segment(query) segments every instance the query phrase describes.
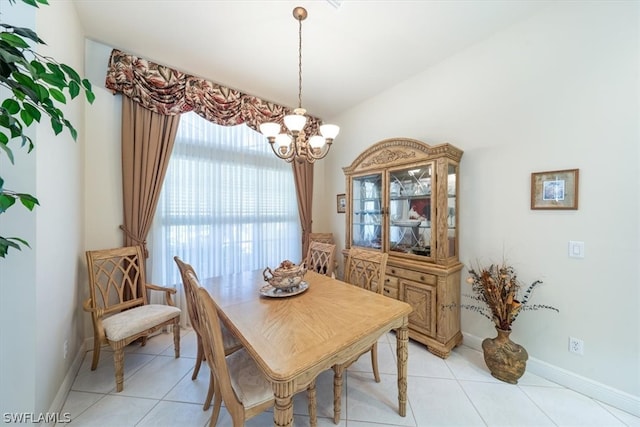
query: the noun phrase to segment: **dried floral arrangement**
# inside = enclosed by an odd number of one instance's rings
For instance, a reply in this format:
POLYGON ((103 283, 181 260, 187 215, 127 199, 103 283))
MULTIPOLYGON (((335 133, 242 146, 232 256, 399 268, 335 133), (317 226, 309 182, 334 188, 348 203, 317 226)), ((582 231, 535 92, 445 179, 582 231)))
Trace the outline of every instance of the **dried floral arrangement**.
POLYGON ((543 282, 537 279, 527 287, 520 298, 519 293, 522 287, 512 266, 506 265, 503 261, 501 265, 493 264, 488 267, 478 267, 469 269, 470 276, 466 280, 471 285, 474 295, 464 295, 468 298, 483 305, 461 304, 460 306, 480 314, 492 321, 500 329, 510 331, 513 323, 521 311, 547 309, 560 313, 558 309, 552 306, 540 304, 527 304, 532 293, 536 286, 543 282))

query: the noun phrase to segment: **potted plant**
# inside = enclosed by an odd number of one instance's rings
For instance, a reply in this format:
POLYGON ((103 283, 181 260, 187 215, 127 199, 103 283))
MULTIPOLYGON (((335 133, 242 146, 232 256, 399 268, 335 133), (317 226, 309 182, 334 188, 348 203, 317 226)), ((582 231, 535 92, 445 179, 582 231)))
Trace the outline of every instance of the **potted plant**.
MULTIPOLYGON (((63 111, 57 107, 67 102, 67 97, 74 99, 83 91, 88 102, 92 103, 95 98, 90 81, 82 78, 72 67, 40 54, 31 46, 35 44, 47 44, 30 28, 17 27, 4 22, 0 13, 0 86, 8 90, 10 95, 0 101, 0 153, 4 153, 10 162, 14 164, 14 157, 9 142, 16 140, 30 152, 35 148, 31 138, 25 133, 25 129, 40 122, 46 115, 56 136, 66 127, 75 141, 78 132, 65 117, 63 111)), ((30 211, 39 203, 34 195, 6 188, 4 179, 0 176, 0 215, 19 202, 30 211)), ((0 235, 0 257, 4 258, 10 248, 21 250, 21 246, 29 246, 28 242, 18 237, 5 237, 0 235)), ((46 5, 48 0, 21 0, 26 4, 36 7, 40 4, 46 5)), ((16 0, 9 0, 10 4, 15 4, 16 0)))
POLYGON ((514 268, 503 261, 501 265, 493 264, 487 267, 478 266, 468 270, 470 275, 466 280, 471 286, 473 294, 464 296, 475 302, 470 304, 461 304, 462 307, 478 313, 486 317, 494 323, 498 335, 494 338, 487 338, 482 343, 485 362, 493 376, 503 381, 515 384, 524 373, 528 356, 524 348, 510 340, 509 336, 511 332, 513 323, 522 311, 546 309, 560 312, 557 308, 548 305, 528 303, 534 289, 543 282, 537 280, 526 287, 522 293, 522 285, 518 280, 514 268))

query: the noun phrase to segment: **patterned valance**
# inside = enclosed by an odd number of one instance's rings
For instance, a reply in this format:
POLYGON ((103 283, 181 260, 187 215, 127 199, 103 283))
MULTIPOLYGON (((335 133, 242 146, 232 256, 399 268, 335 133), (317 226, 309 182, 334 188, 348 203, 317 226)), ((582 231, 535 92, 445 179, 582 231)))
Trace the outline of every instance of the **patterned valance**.
MULTIPOLYGON (((291 108, 270 102, 220 85, 144 59, 113 49, 109 62, 106 79, 106 88, 129 97, 145 108, 162 115, 175 115, 193 111, 210 121, 223 126, 229 126, 245 123, 254 130, 258 130, 260 124, 266 122, 276 122, 283 125, 283 116, 294 113, 291 108)), ((309 117, 305 131, 308 135, 317 134, 321 121, 315 117, 309 117)))

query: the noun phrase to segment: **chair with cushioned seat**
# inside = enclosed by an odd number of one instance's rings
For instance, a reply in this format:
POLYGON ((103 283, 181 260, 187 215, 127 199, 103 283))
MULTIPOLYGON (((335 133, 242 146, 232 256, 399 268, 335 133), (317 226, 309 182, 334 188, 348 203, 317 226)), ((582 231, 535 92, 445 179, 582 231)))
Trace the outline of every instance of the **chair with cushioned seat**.
MULTIPOLYGON (((313 242, 325 243, 326 244, 335 245, 335 242, 333 233, 309 233, 309 246, 313 242)), ((334 255, 334 262, 332 271, 333 277, 338 277, 338 264, 339 264, 337 256, 334 255)))
POLYGON ((331 277, 333 273, 335 264, 335 255, 336 245, 334 244, 323 243, 315 241, 312 241, 309 246, 307 256, 305 260, 306 266, 309 271, 313 271, 331 277))
MULTIPOLYGON (((239 350, 227 356, 222 352, 223 344, 221 328, 221 323, 217 309, 207 290, 199 286, 198 280, 189 273, 188 278, 192 281, 194 288, 198 287, 198 301, 199 315, 202 320, 203 328, 203 343, 206 359, 211 371, 215 376, 214 406, 210 426, 215 426, 218 418, 222 402, 224 401, 225 407, 231 416, 234 427, 243 426, 246 420, 255 416, 274 406, 275 401, 272 386, 245 348, 239 350)), ((313 378, 308 387, 310 425, 313 427, 317 426, 315 380, 313 378)))
POLYGON ((142 345, 146 344, 146 338, 152 333, 164 327, 173 326, 174 348, 175 358, 180 357, 180 335, 179 322, 181 311, 173 302, 171 295, 175 294, 175 289, 150 284, 146 282, 143 253, 140 246, 127 247, 86 252, 90 292, 90 297, 83 303, 83 309, 91 314, 94 332, 93 360, 90 370, 96 370, 99 360, 101 346, 107 344, 113 349, 116 385, 116 391, 120 393, 123 389, 124 365, 124 347, 136 340, 142 338, 142 345), (146 296, 149 290, 164 292, 166 304, 149 304, 146 296))
MULTIPOLYGON (((351 248, 349 251, 347 263, 345 269, 345 275, 343 281, 375 293, 383 294, 384 289, 385 273, 388 258, 388 254, 379 251, 351 248)), ((372 367, 375 381, 380 383, 380 378, 378 369, 377 350, 377 342, 370 347, 344 363, 333 366, 334 374, 334 423, 338 424, 343 373, 348 367, 359 359, 359 357, 368 352, 371 352, 372 367)))
MULTIPOLYGON (((183 261, 177 256, 173 258, 179 269, 181 276, 185 293, 187 305, 187 309, 192 327, 196 333, 197 343, 197 351, 196 362, 192 376, 192 380, 196 379, 202 362, 204 359, 204 350, 202 342, 202 325, 197 306, 197 292, 198 288, 194 288, 192 280, 188 280, 190 275, 194 277, 197 282, 197 275, 191 265, 183 261)), ((224 350, 225 356, 243 347, 240 341, 221 323, 224 350)), ((209 409, 214 392, 214 376, 211 374, 208 393, 203 406, 204 411, 209 409)))
POLYGON ((317 242, 331 244, 335 244, 333 233, 310 233, 309 236, 309 241, 312 242, 317 242))

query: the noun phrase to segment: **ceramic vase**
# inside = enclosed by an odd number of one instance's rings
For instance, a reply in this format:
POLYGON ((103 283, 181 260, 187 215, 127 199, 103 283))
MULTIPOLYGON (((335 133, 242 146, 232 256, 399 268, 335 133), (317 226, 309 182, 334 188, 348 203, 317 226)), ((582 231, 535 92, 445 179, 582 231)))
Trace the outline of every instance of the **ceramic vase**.
POLYGON ((482 345, 485 363, 494 377, 502 381, 513 384, 517 384, 519 378, 524 374, 528 357, 527 351, 520 345, 511 341, 510 336, 511 331, 503 330, 496 327, 497 335, 495 338, 488 338, 482 341, 482 345))

